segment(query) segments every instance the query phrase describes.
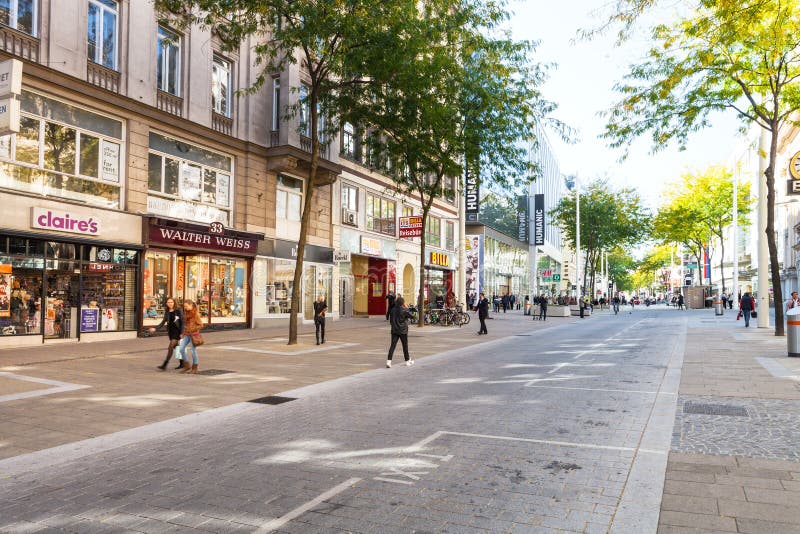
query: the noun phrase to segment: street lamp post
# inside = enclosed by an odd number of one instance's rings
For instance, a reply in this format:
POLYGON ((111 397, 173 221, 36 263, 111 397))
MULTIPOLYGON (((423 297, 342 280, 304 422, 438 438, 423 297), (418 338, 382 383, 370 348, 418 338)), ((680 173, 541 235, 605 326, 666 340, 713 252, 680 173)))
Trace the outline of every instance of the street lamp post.
POLYGON ((582 288, 581 265, 580 234, 580 200, 579 183, 577 177, 575 179, 576 201, 576 264, 577 296, 578 299, 582 298, 582 288))

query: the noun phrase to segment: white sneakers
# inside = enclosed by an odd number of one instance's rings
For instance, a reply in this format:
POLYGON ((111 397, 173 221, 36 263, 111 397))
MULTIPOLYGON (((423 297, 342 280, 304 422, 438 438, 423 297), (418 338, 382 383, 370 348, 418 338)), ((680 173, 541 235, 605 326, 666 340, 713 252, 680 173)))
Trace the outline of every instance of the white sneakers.
MULTIPOLYGON (((405 362, 406 366, 411 366, 415 364, 414 360, 410 360, 405 362)), ((392 362, 391 360, 387 360, 386 363, 386 368, 391 368, 392 366, 392 362)))

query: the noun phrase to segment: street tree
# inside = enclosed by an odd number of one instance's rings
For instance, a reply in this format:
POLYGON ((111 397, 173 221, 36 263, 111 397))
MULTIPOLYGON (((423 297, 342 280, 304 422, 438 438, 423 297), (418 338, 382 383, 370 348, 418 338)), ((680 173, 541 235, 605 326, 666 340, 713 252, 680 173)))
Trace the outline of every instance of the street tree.
MULTIPOLYGON (((497 26, 509 19, 501 4, 469 0, 456 3, 443 0, 409 4, 423 11, 396 23, 402 27, 387 27, 387 42, 380 47, 362 48, 350 57, 349 66, 355 73, 352 77, 370 78, 366 90, 353 86, 351 91, 343 91, 342 118, 374 133, 373 148, 379 155, 378 164, 388 168, 399 194, 420 200, 423 228, 428 229, 429 212, 437 198, 456 196, 460 190, 456 182, 465 173, 475 181, 512 189, 525 183, 533 175, 525 143, 533 138, 534 119, 544 117, 554 106, 542 98, 538 88, 544 80, 545 72, 531 57, 535 47, 530 43, 513 41, 503 36, 495 37, 497 26)), ((420 241, 418 304, 421 310, 424 303, 424 267, 428 232, 420 241)), ((424 324, 420 313, 419 326, 424 324)))
MULTIPOLYGON (((732 109, 746 122, 760 126, 769 139, 766 155, 767 217, 766 234, 775 302, 782 302, 779 262, 774 223, 775 199, 775 172, 780 132, 795 122, 795 115, 800 109, 800 56, 795 28, 800 24, 800 6, 797 0, 766 1, 762 0, 700 0, 688 15, 678 17, 672 24, 655 26, 652 36, 655 43, 644 62, 632 66, 624 81, 616 86, 622 97, 616 106, 607 112, 608 121, 604 135, 613 147, 629 146, 633 139, 647 133, 651 135, 653 150, 662 149, 675 140, 683 147, 691 133, 709 125, 712 112, 732 109)), ((775 306, 775 336, 784 336, 783 308, 775 306)))
POLYGON ((655 281, 660 288, 665 288, 669 285, 670 272, 670 268, 673 264, 677 251, 673 243, 657 245, 649 249, 642 260, 637 263, 636 267, 635 278, 638 283, 644 283, 649 284, 655 281))
POLYGON ((479 220, 483 223, 511 236, 517 235, 517 203, 515 199, 497 194, 492 192, 489 192, 482 195, 480 202, 480 207, 479 220))
MULTIPOLYGON (((650 212, 644 207, 638 192, 631 188, 613 189, 607 181, 597 180, 580 190, 580 244, 583 255, 583 278, 581 282, 583 288, 594 287, 596 274, 601 253, 616 247, 632 247, 642 242, 648 236, 651 223, 650 212)), ((577 241, 576 224, 576 190, 561 198, 551 213, 555 225, 559 227, 567 243, 574 249, 577 241)))
POLYGON ((301 308, 301 286, 305 249, 311 216, 311 205, 315 190, 332 184, 336 177, 334 173, 320 173, 320 149, 330 133, 323 130, 334 126, 333 112, 337 107, 337 95, 343 84, 358 85, 359 81, 347 77, 353 72, 346 70, 347 57, 357 48, 379 46, 383 37, 382 22, 400 20, 407 15, 403 8, 406 3, 399 0, 339 0, 334 2, 314 0, 153 0, 159 15, 167 24, 184 29, 192 25, 209 28, 222 44, 223 51, 238 51, 243 44, 250 47, 258 74, 251 86, 244 88, 244 92, 257 93, 271 75, 289 65, 297 65, 306 81, 307 90, 294 87, 299 97, 297 103, 285 109, 285 118, 300 116, 302 133, 311 139, 310 166, 302 210, 293 283, 288 344, 297 344, 298 312, 301 308))
MULTIPOLYGON (((635 287, 632 274, 636 266, 636 262, 629 252, 622 247, 613 247, 608 254, 608 272, 609 280, 613 281, 616 291, 631 292, 635 287)), ((613 298, 613 294, 608 296, 613 298)))

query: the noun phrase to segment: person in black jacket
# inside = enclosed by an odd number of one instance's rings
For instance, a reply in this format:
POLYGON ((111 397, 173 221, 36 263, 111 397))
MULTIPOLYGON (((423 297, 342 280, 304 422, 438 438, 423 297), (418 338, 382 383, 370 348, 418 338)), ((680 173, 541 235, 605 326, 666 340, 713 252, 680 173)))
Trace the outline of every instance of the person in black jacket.
POLYGON ((546 296, 541 296, 539 300, 539 307, 540 305, 539 314, 539 320, 546 321, 547 309, 548 304, 546 296))
POLYGON ((408 347, 408 320, 413 319, 413 315, 405 305, 404 298, 401 296, 396 299, 395 304, 391 311, 390 317, 391 333, 391 342, 387 358, 386 367, 391 368, 393 354, 398 340, 402 343, 405 361, 407 366, 414 365, 414 360, 410 359, 408 347))
POLYGON ((313 304, 314 314, 314 320, 316 336, 316 345, 325 344, 325 314, 327 310, 327 304, 323 296, 321 294, 313 304))
POLYGON ((387 322, 389 320, 391 311, 395 304, 396 296, 391 292, 386 295, 387 305, 386 318, 387 322))
POLYGON ((480 293, 479 300, 477 306, 478 311, 478 315, 480 322, 480 329, 478 332, 479 335, 488 334, 485 321, 488 316, 489 306, 489 301, 485 297, 484 293, 480 293))
MULTIPOLYGON (((152 327, 148 330, 152 333, 166 324, 169 340, 169 345, 167 351, 166 357, 162 365, 158 366, 159 369, 165 370, 173 354, 173 350, 180 342, 183 330, 183 315, 181 310, 176 305, 175 301, 172 297, 168 297, 165 302, 165 312, 162 320, 156 327, 152 327)), ((181 359, 176 369, 188 367, 188 363, 181 359)))

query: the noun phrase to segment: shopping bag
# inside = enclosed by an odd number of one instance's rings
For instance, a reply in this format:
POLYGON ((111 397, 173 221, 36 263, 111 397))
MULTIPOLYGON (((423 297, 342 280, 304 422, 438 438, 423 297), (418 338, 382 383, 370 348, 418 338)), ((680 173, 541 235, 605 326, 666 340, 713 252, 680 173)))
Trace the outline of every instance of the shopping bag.
POLYGON ((176 359, 182 360, 180 351, 178 346, 176 346, 173 350, 173 357, 176 359))
POLYGON ((197 333, 195 334, 191 334, 191 338, 192 342, 195 347, 200 346, 204 344, 204 339, 202 335, 203 334, 197 333))
POLYGON ((742 311, 740 310, 737 315, 736 320, 740 320, 742 316, 742 311))
POLYGON ((754 309, 751 313, 751 317, 753 318, 757 318, 757 311, 755 310, 754 309))

